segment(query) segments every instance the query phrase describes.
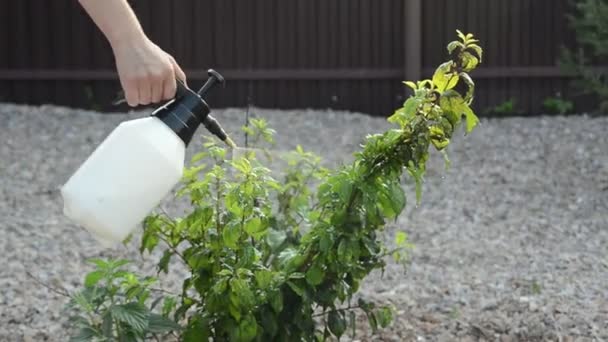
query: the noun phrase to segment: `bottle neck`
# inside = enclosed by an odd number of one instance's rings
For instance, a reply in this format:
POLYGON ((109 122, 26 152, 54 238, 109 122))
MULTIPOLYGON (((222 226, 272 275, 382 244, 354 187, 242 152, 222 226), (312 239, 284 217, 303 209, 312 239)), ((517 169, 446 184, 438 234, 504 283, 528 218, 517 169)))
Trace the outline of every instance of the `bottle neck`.
POLYGON ((166 125, 188 146, 191 141, 194 134, 200 125, 210 112, 208 105, 195 93, 191 93, 170 102, 154 111, 151 115, 157 117, 166 125))

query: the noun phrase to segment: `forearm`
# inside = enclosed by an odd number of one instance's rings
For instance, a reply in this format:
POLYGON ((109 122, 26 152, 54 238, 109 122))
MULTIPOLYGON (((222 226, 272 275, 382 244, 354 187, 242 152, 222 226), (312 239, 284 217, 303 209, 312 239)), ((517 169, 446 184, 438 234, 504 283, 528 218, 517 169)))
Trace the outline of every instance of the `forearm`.
POLYGON ((126 0, 79 0, 79 2, 113 47, 122 43, 145 38, 143 30, 135 14, 126 0))

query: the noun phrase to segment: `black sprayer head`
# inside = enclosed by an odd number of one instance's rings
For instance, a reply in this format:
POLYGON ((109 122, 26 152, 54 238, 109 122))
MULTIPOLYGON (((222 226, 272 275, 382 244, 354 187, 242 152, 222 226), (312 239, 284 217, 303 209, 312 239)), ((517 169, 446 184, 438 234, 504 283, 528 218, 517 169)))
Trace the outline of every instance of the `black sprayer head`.
POLYGON ((210 109, 205 99, 211 89, 218 84, 224 84, 225 80, 219 73, 211 69, 208 72, 209 78, 200 90, 196 93, 185 86, 181 81, 177 80, 177 90, 175 98, 152 113, 170 128, 188 145, 200 124, 204 124, 207 129, 231 147, 235 147, 233 143, 215 119, 209 117, 210 109))

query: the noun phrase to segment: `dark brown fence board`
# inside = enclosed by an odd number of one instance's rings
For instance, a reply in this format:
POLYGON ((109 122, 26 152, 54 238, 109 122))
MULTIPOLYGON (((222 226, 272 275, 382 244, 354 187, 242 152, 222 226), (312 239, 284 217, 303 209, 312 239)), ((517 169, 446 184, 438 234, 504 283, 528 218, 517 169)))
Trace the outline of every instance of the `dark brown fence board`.
MULTIPOLYGON (((145 30, 154 42, 172 54, 188 73, 189 85, 199 87, 206 77, 206 68, 215 68, 227 74, 228 88, 211 96, 213 106, 244 106, 250 97, 255 105, 280 108, 308 107, 348 109, 380 115, 389 113, 402 102, 405 92, 401 80, 406 79, 408 65, 415 76, 416 53, 421 60, 418 73, 426 78, 447 57, 446 44, 455 38, 455 29, 476 33, 485 49, 484 63, 474 76, 478 81, 477 109, 498 104, 512 97, 518 99, 518 105, 527 112, 539 111, 545 98, 559 92, 572 95, 567 76, 555 65, 561 44, 573 45, 574 37, 563 16, 569 9, 568 0, 422 0, 416 18, 420 19, 420 48, 413 51, 407 48, 408 36, 416 37, 408 27, 406 8, 413 2, 400 0, 194 0, 130 0, 145 30)), ((106 106, 119 88, 111 48, 76 0, 58 0, 42 2, 35 0, 0 1, 0 98, 6 101, 84 106, 95 104, 106 106)))

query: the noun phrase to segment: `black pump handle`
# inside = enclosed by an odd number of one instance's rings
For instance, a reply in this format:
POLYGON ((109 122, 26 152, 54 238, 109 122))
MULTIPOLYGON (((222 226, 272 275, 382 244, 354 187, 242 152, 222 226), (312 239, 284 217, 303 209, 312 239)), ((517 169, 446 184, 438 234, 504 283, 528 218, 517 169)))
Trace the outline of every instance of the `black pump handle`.
POLYGON ((224 87, 225 83, 225 78, 220 74, 216 71, 212 69, 209 69, 208 72, 209 78, 207 81, 198 92, 198 94, 202 97, 204 96, 218 83, 222 84, 224 87))

